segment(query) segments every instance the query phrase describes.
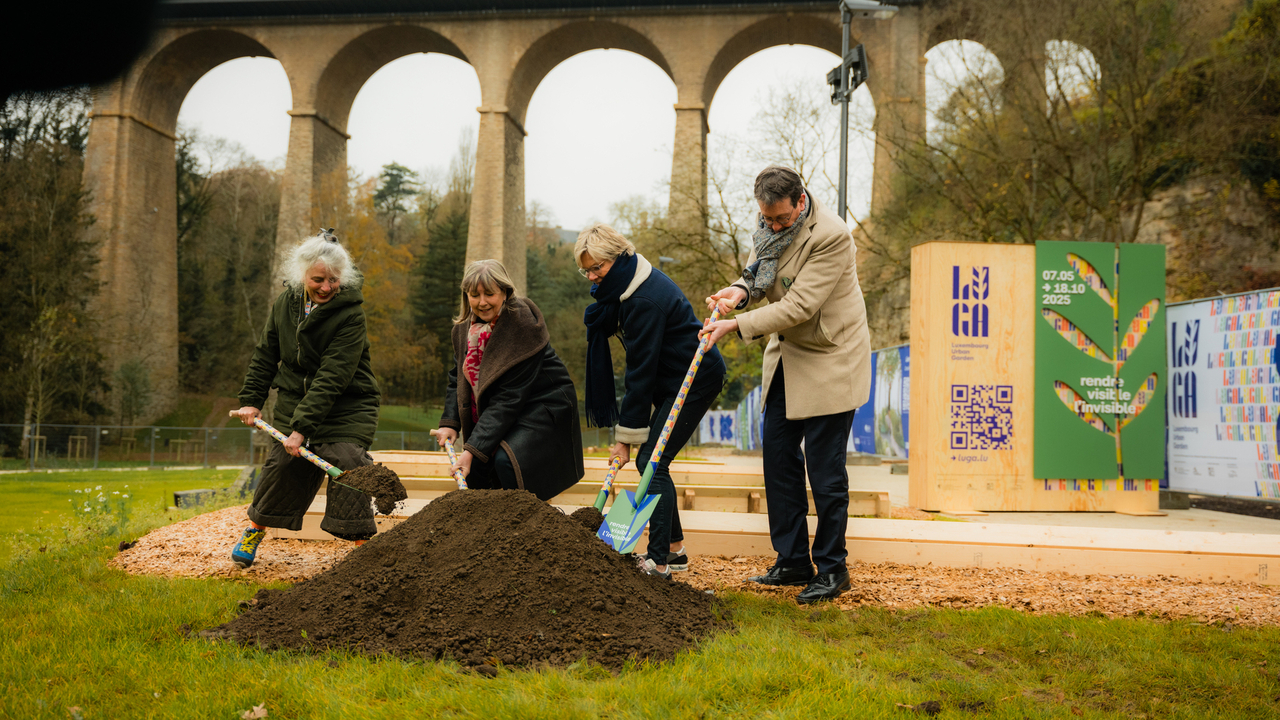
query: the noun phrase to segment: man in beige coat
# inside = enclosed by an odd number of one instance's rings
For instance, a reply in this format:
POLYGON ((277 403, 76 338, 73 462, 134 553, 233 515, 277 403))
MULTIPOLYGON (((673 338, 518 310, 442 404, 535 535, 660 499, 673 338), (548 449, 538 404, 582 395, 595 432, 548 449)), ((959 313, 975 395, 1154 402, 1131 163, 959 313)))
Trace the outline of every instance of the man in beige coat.
POLYGON ((870 346, 864 301, 857 278, 854 245, 846 224, 807 193, 797 172, 774 165, 759 173, 754 187, 761 214, 747 269, 738 281, 707 299, 709 309, 719 304, 723 315, 767 298, 767 305, 706 326, 702 333, 714 341, 735 330, 749 343, 768 338, 763 363, 764 425, 762 435, 765 483, 771 538, 778 559, 767 574, 749 579, 762 584, 806 586, 797 598, 802 604, 833 598, 849 589, 845 541, 848 513, 848 477, 845 464, 847 443, 855 410, 868 400, 870 385, 870 346), (818 519, 811 554, 808 541, 806 466, 818 519))

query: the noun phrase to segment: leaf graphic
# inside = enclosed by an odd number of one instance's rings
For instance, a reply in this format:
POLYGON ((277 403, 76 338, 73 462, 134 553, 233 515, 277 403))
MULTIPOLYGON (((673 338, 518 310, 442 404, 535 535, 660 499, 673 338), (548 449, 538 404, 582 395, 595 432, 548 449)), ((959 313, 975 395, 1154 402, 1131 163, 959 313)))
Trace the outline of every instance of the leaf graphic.
POLYGON ((1068 262, 1076 272, 1079 277, 1084 281, 1109 305, 1113 304, 1114 300, 1097 270, 1087 261, 1073 253, 1067 253, 1068 262))
POLYGON ((983 300, 988 299, 989 293, 989 268, 985 267, 979 268, 975 266, 972 270, 973 277, 971 284, 972 300, 983 300))
POLYGON ((1159 299, 1153 299, 1144 305, 1131 322, 1117 353, 1118 366, 1123 366, 1138 344, 1145 335, 1154 318, 1159 307, 1159 299))
POLYGON ((1139 388, 1134 394, 1131 404, 1135 406, 1135 411, 1132 415, 1119 419, 1119 427, 1122 429, 1136 418, 1145 408, 1150 400, 1155 397, 1155 391, 1158 379, 1156 373, 1153 372, 1139 388))
POLYGON ((1063 338, 1089 356, 1110 363, 1111 359, 1104 350, 1090 339, 1077 327, 1058 312, 1048 308, 1042 308, 1042 315, 1049 323, 1063 338))
POLYGON ((1110 436, 1115 436, 1102 418, 1089 411, 1077 411, 1078 404, 1089 404, 1076 391, 1063 381, 1054 381, 1055 392, 1061 401, 1074 413, 1093 428, 1110 436))

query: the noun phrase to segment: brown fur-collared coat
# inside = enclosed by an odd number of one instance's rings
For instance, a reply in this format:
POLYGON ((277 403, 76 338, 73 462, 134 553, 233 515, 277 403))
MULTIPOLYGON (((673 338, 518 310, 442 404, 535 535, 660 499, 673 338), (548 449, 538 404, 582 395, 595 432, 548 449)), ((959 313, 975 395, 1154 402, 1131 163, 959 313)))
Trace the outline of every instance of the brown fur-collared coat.
POLYGON ((465 323, 454 325, 451 337, 455 354, 455 366, 451 369, 440 426, 458 430, 471 454, 483 463, 491 462, 496 451, 503 448, 512 462, 519 485, 545 502, 572 486, 584 475, 580 426, 575 388, 563 363, 549 344, 549 335, 540 309, 527 298, 515 297, 496 320, 482 359, 475 395, 464 375, 459 382, 458 372, 466 356, 469 326, 465 323), (479 409, 479 420, 473 423, 471 407, 474 402, 479 409))

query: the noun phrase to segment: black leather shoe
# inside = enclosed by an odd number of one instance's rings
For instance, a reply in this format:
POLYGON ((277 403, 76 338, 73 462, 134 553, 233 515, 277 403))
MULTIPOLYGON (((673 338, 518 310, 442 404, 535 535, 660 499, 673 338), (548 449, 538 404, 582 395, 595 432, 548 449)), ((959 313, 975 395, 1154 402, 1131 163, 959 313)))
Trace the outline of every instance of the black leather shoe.
POLYGON ((749 577, 748 581, 760 584, 774 586, 803 586, 809 584, 814 577, 814 572, 812 566, 807 565, 799 567, 784 567, 774 566, 764 575, 749 577))
POLYGON ((797 602, 801 604, 808 604, 824 600, 831 600, 849 590, 851 586, 848 570, 836 573, 819 573, 813 579, 797 597, 797 602))

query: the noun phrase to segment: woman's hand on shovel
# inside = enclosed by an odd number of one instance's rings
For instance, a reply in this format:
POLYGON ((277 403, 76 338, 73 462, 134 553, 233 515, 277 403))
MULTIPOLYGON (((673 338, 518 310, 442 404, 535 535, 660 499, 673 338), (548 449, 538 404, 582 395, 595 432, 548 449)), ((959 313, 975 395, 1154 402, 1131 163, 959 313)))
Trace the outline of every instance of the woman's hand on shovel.
POLYGON ((442 447, 447 444, 451 444, 457 439, 458 435, 457 431, 452 428, 440 428, 429 433, 434 436, 436 440, 442 447))
POLYGON ((305 443, 305 437, 295 431, 282 443, 286 452, 292 456, 296 457, 300 456, 300 449, 305 443))
POLYGON ((244 425, 252 426, 255 419, 261 417, 261 412, 259 408, 248 406, 244 406, 235 412, 244 425))
POLYGON ((620 468, 626 466, 630 459, 630 444, 619 442, 614 445, 611 451, 610 462, 612 463, 613 458, 620 458, 620 468))
POLYGON ((461 471, 463 478, 469 477, 473 456, 469 450, 464 450, 464 452, 457 456, 457 462, 453 469, 461 471))

